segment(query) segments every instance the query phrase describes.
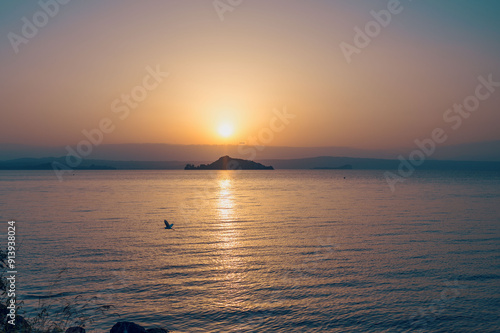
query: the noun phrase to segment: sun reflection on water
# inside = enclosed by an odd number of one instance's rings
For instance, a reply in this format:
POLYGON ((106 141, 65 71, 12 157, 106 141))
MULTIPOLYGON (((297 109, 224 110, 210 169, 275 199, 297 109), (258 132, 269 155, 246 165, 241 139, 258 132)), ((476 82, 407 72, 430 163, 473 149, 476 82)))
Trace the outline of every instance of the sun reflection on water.
POLYGON ((224 282, 225 286, 226 294, 220 298, 220 305, 226 307, 231 307, 238 306, 238 295, 243 292, 242 287, 244 278, 243 269, 242 269, 245 264, 240 252, 240 238, 241 240, 240 230, 237 225, 237 212, 233 186, 234 180, 231 176, 231 172, 222 172, 219 176, 218 182, 217 203, 216 209, 217 211, 217 223, 218 253, 219 255, 217 259, 221 275, 220 276, 224 282))
POLYGON ((227 222, 232 224, 234 217, 234 199, 233 194, 231 188, 231 178, 223 178, 218 181, 217 206, 218 217, 221 222, 227 222))

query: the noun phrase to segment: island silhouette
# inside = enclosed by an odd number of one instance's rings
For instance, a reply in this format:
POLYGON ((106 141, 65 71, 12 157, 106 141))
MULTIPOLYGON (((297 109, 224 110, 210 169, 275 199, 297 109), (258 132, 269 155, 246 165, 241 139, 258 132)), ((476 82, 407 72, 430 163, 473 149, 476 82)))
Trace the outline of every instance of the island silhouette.
POLYGON ((184 169, 187 170, 274 170, 273 166, 266 166, 260 163, 249 160, 231 158, 231 157, 226 155, 221 157, 216 161, 210 164, 202 164, 198 166, 194 166, 193 164, 187 164, 184 169))

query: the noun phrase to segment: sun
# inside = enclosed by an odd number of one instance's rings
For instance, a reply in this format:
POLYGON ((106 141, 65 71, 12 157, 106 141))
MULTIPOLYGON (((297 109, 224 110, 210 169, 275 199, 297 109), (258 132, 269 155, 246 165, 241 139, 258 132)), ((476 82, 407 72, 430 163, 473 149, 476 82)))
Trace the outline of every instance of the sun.
POLYGON ((226 138, 232 135, 234 130, 232 124, 228 123, 223 123, 219 125, 218 130, 219 135, 220 135, 225 138, 226 138))

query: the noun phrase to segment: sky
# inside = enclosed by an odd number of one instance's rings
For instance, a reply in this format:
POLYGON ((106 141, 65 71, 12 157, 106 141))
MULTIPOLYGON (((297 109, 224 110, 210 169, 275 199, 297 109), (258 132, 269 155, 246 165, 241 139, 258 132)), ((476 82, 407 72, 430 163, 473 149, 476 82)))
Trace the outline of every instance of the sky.
POLYGON ((359 149, 388 149, 413 146, 416 139, 431 138, 433 129, 442 128, 447 132, 446 145, 485 141, 500 140, 500 90, 491 92, 468 117, 462 117, 458 127, 457 113, 448 113, 448 122, 443 118, 447 110, 475 93, 481 77, 500 83, 500 1, 490 0, 477 2, 458 0, 381 1, 287 0, 195 0, 133 1, 129 0, 89 1, 46 0, 25 2, 9 0, 0 2, 0 100, 1 106, 0 143, 48 146, 74 145, 88 138, 84 133, 93 133, 97 143, 240 144, 304 147, 351 147, 359 149), (355 36, 369 27, 371 36, 355 36), (372 11, 378 13, 382 24, 376 22, 372 11), (36 20, 39 27, 29 30, 36 20))

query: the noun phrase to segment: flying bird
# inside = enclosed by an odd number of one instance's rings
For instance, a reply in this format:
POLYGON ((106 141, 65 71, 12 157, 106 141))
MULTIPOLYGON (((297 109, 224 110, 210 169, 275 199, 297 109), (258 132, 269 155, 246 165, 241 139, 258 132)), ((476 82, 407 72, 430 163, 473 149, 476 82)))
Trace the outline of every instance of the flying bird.
POLYGON ((165 225, 165 229, 172 229, 173 225, 175 224, 171 223, 173 224, 169 224, 167 220, 164 220, 165 225))

